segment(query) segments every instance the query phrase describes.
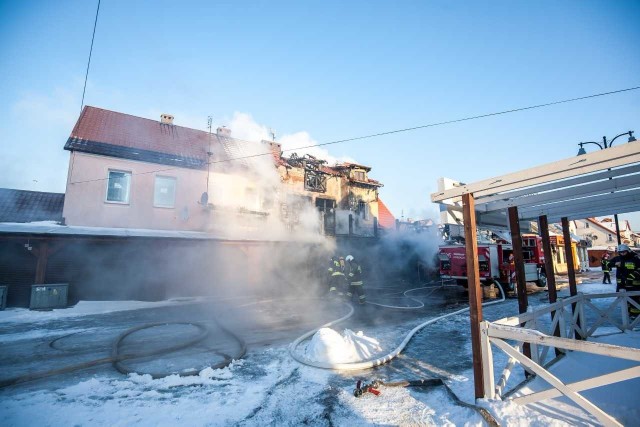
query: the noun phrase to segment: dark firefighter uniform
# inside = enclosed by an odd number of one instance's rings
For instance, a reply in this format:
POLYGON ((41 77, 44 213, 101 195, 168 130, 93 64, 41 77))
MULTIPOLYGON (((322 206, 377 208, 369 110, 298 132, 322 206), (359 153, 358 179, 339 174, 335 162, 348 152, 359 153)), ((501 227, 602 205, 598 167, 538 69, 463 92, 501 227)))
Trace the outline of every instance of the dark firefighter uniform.
POLYGON ((611 270, 611 262, 610 262, 608 254, 605 254, 601 261, 601 265, 603 273, 603 284, 611 284, 610 272, 611 270))
MULTIPOLYGON (((627 247, 626 250, 622 248, 618 249, 619 255, 610 260, 610 264, 612 267, 616 267, 616 292, 623 288, 627 291, 640 291, 640 259, 631 251, 627 247)), ((635 316, 640 314, 640 309, 628 303, 628 313, 635 316)), ((633 301, 640 302, 640 297, 633 297, 633 301)))
POLYGON ((339 261, 334 257, 332 257, 328 271, 329 293, 330 296, 337 295, 342 296, 344 287, 345 287, 346 279, 339 261))
POLYGON ((362 269, 359 263, 356 262, 352 256, 347 256, 348 267, 347 268, 347 278, 349 282, 349 287, 347 293, 347 297, 350 298, 354 295, 357 295, 359 304, 364 304, 366 301, 366 297, 364 291, 362 276, 362 269))

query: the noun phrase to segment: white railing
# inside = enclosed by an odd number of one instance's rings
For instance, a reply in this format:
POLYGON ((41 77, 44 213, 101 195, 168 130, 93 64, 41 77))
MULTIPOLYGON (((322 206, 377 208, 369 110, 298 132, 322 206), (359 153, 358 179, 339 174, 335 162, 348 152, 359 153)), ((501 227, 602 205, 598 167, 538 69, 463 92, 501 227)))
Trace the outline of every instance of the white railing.
POLYGON ((526 404, 564 395, 570 399, 605 425, 620 425, 616 420, 578 393, 585 390, 634 378, 640 377, 640 365, 608 374, 569 384, 565 384, 546 369, 552 361, 568 351, 578 351, 640 362, 640 349, 586 341, 602 325, 614 326, 622 332, 640 326, 640 317, 630 320, 627 310, 627 303, 640 309, 640 305, 630 297, 640 296, 640 291, 600 294, 580 294, 514 317, 505 318, 494 322, 481 321, 481 343, 485 397, 491 399, 503 399, 508 381, 514 368, 519 364, 528 372, 546 380, 552 387, 546 390, 509 399, 517 403, 526 404), (494 364, 491 344, 510 356, 497 383, 494 376, 494 364), (593 300, 602 300, 604 309, 595 305, 593 300), (524 353, 525 348, 531 355, 530 359, 524 353))

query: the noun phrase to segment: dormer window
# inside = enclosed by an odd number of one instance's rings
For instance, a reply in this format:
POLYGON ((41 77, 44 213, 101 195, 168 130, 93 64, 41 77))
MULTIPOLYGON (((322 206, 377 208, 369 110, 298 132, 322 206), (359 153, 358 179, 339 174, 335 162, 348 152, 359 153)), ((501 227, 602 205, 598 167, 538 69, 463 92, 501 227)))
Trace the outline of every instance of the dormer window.
POLYGON ((352 178, 355 180, 359 181, 363 181, 363 182, 367 180, 366 176, 366 172, 362 170, 353 170, 352 174, 352 178))

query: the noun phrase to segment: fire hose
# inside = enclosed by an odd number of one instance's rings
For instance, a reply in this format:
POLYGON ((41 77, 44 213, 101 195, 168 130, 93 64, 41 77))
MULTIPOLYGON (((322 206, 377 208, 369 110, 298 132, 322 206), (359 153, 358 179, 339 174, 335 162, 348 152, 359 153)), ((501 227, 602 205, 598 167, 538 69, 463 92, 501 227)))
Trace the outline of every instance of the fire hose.
MULTIPOLYGON (((427 326, 439 320, 468 311, 468 307, 431 319, 413 328, 398 347, 388 354, 373 360, 351 363, 330 363, 311 360, 297 353, 296 349, 301 342, 324 327, 328 327, 347 319, 354 313, 354 307, 346 303, 350 309, 349 313, 341 318, 328 323, 304 334, 293 342, 288 349, 294 359, 303 364, 319 368, 345 371, 369 369, 389 362, 399 354, 418 331, 427 326)), ((472 409, 479 413, 487 422, 490 426, 495 427, 500 426, 490 413, 485 409, 460 400, 457 396, 443 380, 438 378, 392 382, 384 383, 379 379, 367 385, 358 380, 354 393, 354 397, 360 397, 367 392, 376 395, 380 394, 380 386, 392 387, 443 386, 449 395, 458 405, 472 409)), ((484 307, 505 301, 505 293, 500 283, 496 281, 501 293, 501 299, 484 303, 484 307)))
MULTIPOLYGON (((135 372, 122 362, 129 360, 140 359, 172 353, 195 345, 203 341, 210 334, 207 326, 201 323, 191 322, 166 322, 164 323, 150 323, 131 328, 125 331, 117 337, 113 344, 110 356, 97 359, 48 371, 32 373, 0 381, 1 388, 49 377, 73 372, 105 364, 110 363, 121 373, 126 374, 135 372), (196 327, 199 333, 194 337, 184 342, 157 349, 127 353, 121 353, 122 342, 129 335, 141 330, 168 325, 190 325, 196 327)), ((243 357, 246 352, 246 346, 243 340, 217 322, 217 326, 226 334, 236 340, 240 347, 238 354, 232 357, 218 352, 225 359, 221 362, 210 366, 213 370, 228 366, 232 361, 243 357)), ((189 376, 199 375, 200 370, 192 369, 187 371, 175 372, 165 372, 148 374, 155 379, 162 378, 170 375, 189 376)), ((55 339, 49 344, 53 348, 57 348, 54 342, 74 334, 70 334, 55 339)))
POLYGON ((491 414, 484 408, 479 407, 460 400, 450 387, 441 378, 427 378, 429 379, 410 380, 406 380, 394 382, 384 382, 380 380, 375 380, 369 384, 364 383, 358 379, 354 391, 354 395, 357 399, 368 393, 379 396, 381 393, 380 387, 433 387, 440 386, 444 387, 447 393, 458 405, 472 409, 479 413, 491 427, 497 427, 500 425, 491 414))
MULTIPOLYGON (((333 325, 349 318, 353 314, 354 310, 353 306, 345 302, 349 309, 349 313, 341 318, 327 323, 304 334, 292 342, 289 347, 289 352, 292 357, 300 363, 317 368, 346 371, 360 370, 369 369, 387 363, 399 355, 416 333, 425 327, 442 319, 460 314, 469 310, 469 306, 464 308, 426 321, 413 328, 406 336, 399 346, 389 353, 378 358, 360 362, 344 363, 336 363, 311 360, 300 354, 296 350, 300 343, 321 329, 333 325)), ((484 303, 483 306, 487 306, 499 303, 505 301, 505 292, 501 285, 497 282, 495 282, 501 290, 501 299, 494 301, 484 303)))

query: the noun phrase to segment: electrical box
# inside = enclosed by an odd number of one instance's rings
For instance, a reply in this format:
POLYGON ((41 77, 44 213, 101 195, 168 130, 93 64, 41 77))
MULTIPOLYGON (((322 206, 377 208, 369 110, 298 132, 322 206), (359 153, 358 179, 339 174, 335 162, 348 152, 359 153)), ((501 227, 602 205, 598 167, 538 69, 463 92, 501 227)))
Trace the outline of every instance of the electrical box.
POLYGON ((6 304, 7 296, 8 286, 0 286, 0 310, 4 310, 6 308, 6 304))
POLYGON ((67 308, 68 292, 68 284, 39 284, 37 285, 32 285, 31 288, 30 309, 35 310, 44 310, 58 308, 67 308))

